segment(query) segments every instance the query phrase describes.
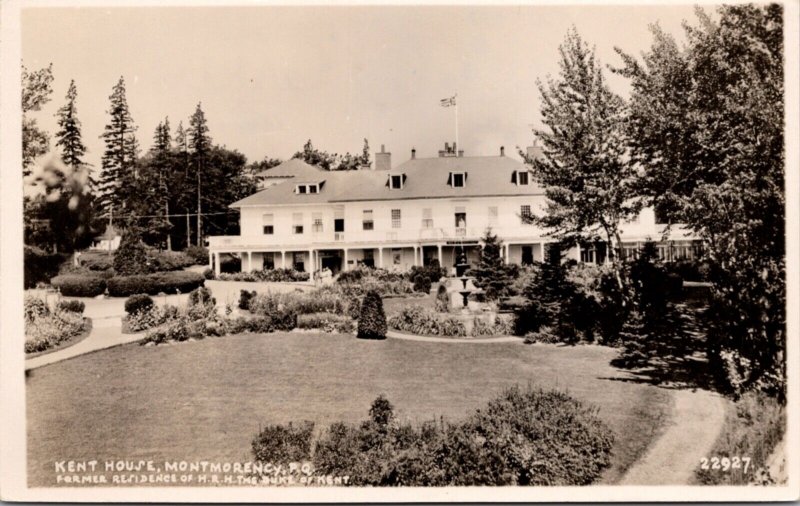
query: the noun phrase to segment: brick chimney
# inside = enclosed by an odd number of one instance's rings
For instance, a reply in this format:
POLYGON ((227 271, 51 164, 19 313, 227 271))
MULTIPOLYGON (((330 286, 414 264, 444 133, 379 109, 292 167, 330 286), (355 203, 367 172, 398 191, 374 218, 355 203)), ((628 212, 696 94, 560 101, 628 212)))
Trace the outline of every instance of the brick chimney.
POLYGON ((504 146, 501 146, 500 149, 500 155, 501 157, 505 156, 505 151, 504 146))
POLYGON ((385 151, 385 147, 382 143, 380 152, 375 153, 375 170, 391 170, 391 153, 385 151))
POLYGON ((454 141, 452 145, 445 141, 444 150, 439 150, 439 157, 463 157, 464 151, 457 149, 457 145, 454 141))
POLYGON ((415 159, 416 157, 416 149, 414 148, 412 148, 411 153, 411 159, 415 159))

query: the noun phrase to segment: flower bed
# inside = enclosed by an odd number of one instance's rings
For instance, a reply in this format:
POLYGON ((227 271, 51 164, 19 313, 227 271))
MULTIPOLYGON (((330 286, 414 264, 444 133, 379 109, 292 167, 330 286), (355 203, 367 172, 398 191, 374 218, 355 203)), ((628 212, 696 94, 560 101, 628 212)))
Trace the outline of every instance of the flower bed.
POLYGON ((451 316, 439 314, 425 307, 418 305, 413 305, 403 308, 400 313, 388 319, 388 324, 390 328, 419 335, 457 337, 465 337, 467 333, 465 325, 457 319, 451 316))
POLYGON ((320 330, 324 332, 335 333, 333 332, 349 334, 353 332, 355 328, 353 321, 348 317, 340 314, 326 313, 311 313, 307 314, 298 315, 297 320, 297 328, 302 329, 313 329, 320 330))
POLYGON ((32 297, 25 297, 25 353, 34 353, 47 350, 73 338, 89 329, 89 322, 82 316, 81 312, 76 312, 77 306, 71 305, 66 310, 62 305, 58 305, 55 311, 51 311, 43 300, 32 297))

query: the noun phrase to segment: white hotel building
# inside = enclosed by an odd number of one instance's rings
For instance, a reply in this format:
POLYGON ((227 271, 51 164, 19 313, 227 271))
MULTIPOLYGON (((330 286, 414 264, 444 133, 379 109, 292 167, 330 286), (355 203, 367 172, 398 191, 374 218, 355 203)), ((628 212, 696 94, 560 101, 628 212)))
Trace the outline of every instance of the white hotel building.
MULTIPOLYGON (((463 248, 471 263, 476 260, 481 238, 489 227, 502 240, 504 258, 509 262, 524 264, 543 260, 547 243, 552 242, 541 228, 523 222, 520 216, 544 209, 545 197, 543 189, 536 184, 528 166, 504 154, 503 148, 494 156, 466 156, 454 146, 447 145, 435 158, 419 158, 413 149, 410 159, 393 168, 389 152, 376 152, 374 167, 355 171, 324 171, 295 158, 264 172, 264 189, 231 205, 240 211, 241 236, 209 236, 210 265, 219 273, 220 255, 229 254, 242 258, 242 270, 288 267, 310 272, 328 267, 335 273, 362 264, 403 271, 436 259, 446 268, 452 269, 459 248, 463 248)), ((637 219, 623 225, 622 239, 626 251, 636 249, 647 240, 659 241, 662 258, 668 260, 694 256, 695 246, 690 235, 674 224, 667 241, 661 241, 666 226, 657 224, 652 209, 645 209, 637 219)), ((567 256, 583 262, 602 262, 605 257, 604 246, 583 246, 567 251, 567 256)), ((528 154, 537 155, 538 148, 531 147, 528 154)))

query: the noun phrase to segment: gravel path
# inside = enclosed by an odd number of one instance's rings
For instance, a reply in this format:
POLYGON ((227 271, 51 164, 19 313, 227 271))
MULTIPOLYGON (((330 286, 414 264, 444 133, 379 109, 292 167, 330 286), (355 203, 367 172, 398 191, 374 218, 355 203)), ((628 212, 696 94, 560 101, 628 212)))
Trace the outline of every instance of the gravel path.
POLYGON ((619 483, 621 485, 684 485, 689 484, 702 457, 712 457, 709 453, 722 428, 725 417, 725 402, 719 395, 706 391, 675 390, 674 394, 675 404, 671 419, 661 437, 654 443, 643 457, 631 467, 619 483))

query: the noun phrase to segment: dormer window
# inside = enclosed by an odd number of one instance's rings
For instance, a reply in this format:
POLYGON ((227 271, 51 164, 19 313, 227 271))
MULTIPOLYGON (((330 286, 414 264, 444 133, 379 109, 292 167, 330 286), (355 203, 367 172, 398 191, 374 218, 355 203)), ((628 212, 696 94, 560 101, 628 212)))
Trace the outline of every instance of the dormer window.
POLYGON ((512 183, 521 186, 526 186, 531 184, 531 176, 530 171, 514 171, 512 174, 512 183))
POLYGON ((461 188, 465 186, 467 176, 466 172, 451 172, 449 176, 448 181, 449 185, 454 188, 461 188))
POLYGON ((403 189, 404 176, 402 173, 397 175, 389 175, 389 185, 391 189, 403 189))
POLYGON ((320 192, 324 181, 317 183, 300 183, 296 185, 295 190, 295 194, 315 194, 320 192))

